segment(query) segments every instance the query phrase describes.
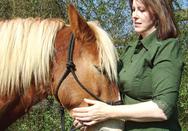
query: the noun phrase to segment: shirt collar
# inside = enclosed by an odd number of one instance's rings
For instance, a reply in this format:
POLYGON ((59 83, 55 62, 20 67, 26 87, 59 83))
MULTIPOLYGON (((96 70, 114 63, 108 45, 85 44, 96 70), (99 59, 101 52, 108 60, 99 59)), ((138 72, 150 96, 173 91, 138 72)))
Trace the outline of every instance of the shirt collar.
MULTIPOLYGON (((144 48, 149 49, 149 47, 151 44, 152 43, 156 41, 157 41, 156 31, 153 32, 146 37, 140 40, 144 47, 144 48)), ((141 38, 141 37, 140 36, 140 38, 141 38)))

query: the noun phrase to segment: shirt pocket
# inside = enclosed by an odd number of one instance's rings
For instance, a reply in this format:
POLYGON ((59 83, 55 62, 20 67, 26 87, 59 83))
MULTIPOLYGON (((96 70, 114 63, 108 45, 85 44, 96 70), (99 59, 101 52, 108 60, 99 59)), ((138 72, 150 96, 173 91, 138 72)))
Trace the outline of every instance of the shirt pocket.
POLYGON ((136 97, 138 98, 136 99, 142 100, 144 101, 152 98, 152 83, 151 70, 152 70, 149 66, 142 64, 141 65, 143 66, 136 66, 138 67, 133 70, 136 70, 132 73, 134 74, 132 78, 131 83, 130 83, 132 87, 132 93, 130 93, 136 97))
POLYGON ((123 71, 122 74, 123 74, 121 78, 122 80, 121 79, 124 89, 123 87, 123 92, 124 92, 128 95, 133 96, 131 97, 136 97, 136 96, 139 92, 141 84, 141 80, 142 80, 140 76, 141 71, 139 70, 138 69, 138 68, 133 65, 135 64, 133 64, 127 69, 121 71, 123 71))

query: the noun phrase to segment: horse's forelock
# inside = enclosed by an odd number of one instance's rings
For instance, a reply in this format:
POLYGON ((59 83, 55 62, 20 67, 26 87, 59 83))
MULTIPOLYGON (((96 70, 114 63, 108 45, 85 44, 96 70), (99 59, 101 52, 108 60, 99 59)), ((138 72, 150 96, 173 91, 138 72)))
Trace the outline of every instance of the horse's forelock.
POLYGON ((117 82, 117 65, 118 55, 115 47, 109 35, 100 27, 98 23, 94 22, 90 21, 92 22, 88 22, 88 24, 92 29, 95 33, 97 39, 97 43, 99 51, 99 56, 100 64, 101 68, 105 70, 107 74, 111 81, 113 81, 117 82))
POLYGON ((0 35, 1 39, 0 44, 0 56, 1 60, 0 69, 0 94, 9 94, 14 92, 12 91, 19 91, 23 90, 30 85, 33 75, 36 83, 40 82, 44 82, 44 83, 48 80, 49 70, 49 63, 54 51, 54 42, 56 35, 57 31, 64 26, 64 22, 59 19, 42 19, 38 18, 34 19, 32 18, 24 19, 16 18, 18 19, 0 21, 0 35))

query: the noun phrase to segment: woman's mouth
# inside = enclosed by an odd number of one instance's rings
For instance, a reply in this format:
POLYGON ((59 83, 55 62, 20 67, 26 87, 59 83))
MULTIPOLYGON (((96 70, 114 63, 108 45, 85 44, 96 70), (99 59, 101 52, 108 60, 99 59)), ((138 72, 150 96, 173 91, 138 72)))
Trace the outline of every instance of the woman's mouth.
POLYGON ((134 22, 134 26, 136 27, 142 24, 139 22, 134 22))

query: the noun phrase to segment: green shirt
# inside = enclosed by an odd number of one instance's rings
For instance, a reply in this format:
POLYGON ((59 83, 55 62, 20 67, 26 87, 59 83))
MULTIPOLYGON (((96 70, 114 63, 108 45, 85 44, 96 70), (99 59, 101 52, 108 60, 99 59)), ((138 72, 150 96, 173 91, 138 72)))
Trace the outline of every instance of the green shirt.
POLYGON ((178 41, 174 38, 170 38, 166 40, 158 40, 156 37, 156 32, 154 32, 142 40, 139 40, 131 45, 128 45, 124 53, 121 58, 121 69, 119 73, 119 79, 120 89, 123 100, 125 104, 133 104, 152 100, 154 102, 162 109, 167 116, 168 120, 160 122, 138 122, 128 121, 125 123, 126 127, 126 130, 131 131, 178 131, 182 129, 179 125, 177 111, 177 107, 178 91, 179 89, 183 63, 182 60, 182 53, 178 41))

